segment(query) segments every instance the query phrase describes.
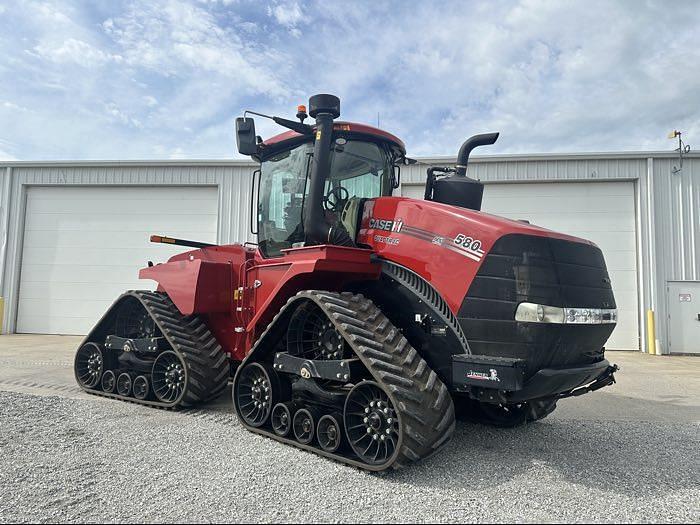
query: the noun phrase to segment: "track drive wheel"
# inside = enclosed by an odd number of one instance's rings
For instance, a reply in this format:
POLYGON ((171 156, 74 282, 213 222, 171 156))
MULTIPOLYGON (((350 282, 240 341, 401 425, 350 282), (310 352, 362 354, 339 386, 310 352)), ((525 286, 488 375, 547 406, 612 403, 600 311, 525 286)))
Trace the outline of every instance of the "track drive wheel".
POLYGON ((371 465, 383 464, 393 456, 398 446, 401 432, 398 417, 391 401, 386 393, 375 381, 365 381, 356 385, 349 393, 345 405, 345 422, 348 440, 354 452, 362 461, 371 465))
POLYGON ((277 374, 266 364, 253 362, 247 365, 241 370, 239 380, 235 383, 233 394, 233 400, 238 412, 246 424, 256 428, 260 427, 266 423, 269 418, 279 394, 279 382, 277 374))
POLYGON ((92 342, 88 342, 79 349, 75 357, 74 366, 75 375, 80 385, 86 388, 93 388, 99 384, 102 374, 104 366, 104 360, 102 351, 99 345, 92 342))

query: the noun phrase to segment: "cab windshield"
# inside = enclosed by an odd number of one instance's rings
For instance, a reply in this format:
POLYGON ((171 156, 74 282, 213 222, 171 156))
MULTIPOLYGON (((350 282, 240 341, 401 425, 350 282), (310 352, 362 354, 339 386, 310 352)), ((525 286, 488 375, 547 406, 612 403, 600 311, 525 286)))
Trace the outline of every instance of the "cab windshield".
MULTIPOLYGON (((261 166, 261 183, 259 193, 258 218, 258 245, 264 257, 281 256, 281 250, 303 245, 304 240, 303 221, 303 207, 309 187, 308 180, 313 154, 313 144, 309 142, 265 159, 261 166)), ((392 195, 392 161, 390 152, 381 145, 374 142, 351 140, 339 137, 334 140, 330 163, 330 173, 325 184, 324 212, 326 220, 330 225, 341 222, 344 208, 355 199, 392 195)))

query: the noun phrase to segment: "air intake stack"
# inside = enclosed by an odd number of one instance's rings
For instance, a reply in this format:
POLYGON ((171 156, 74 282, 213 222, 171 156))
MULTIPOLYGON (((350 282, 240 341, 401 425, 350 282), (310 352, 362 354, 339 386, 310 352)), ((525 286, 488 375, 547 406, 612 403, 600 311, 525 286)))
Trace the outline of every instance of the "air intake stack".
POLYGON ((487 133, 473 136, 463 143, 459 151, 456 168, 429 168, 426 186, 425 199, 433 201, 480 211, 483 197, 483 184, 477 180, 466 177, 467 164, 471 151, 478 146, 494 144, 498 138, 499 133, 487 133), (440 173, 444 176, 435 175, 440 173))

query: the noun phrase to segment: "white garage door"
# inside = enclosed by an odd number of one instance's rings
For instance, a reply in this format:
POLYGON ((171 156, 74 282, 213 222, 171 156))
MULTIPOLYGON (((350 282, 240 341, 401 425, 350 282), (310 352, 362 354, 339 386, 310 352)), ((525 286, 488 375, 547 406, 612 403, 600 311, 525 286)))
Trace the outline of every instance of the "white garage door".
MULTIPOLYGON (((483 211, 514 219, 525 219, 538 226, 584 238, 595 242, 603 252, 611 279, 618 308, 619 322, 606 346, 610 349, 639 349, 637 297, 636 250, 634 188, 632 182, 587 182, 583 183, 550 183, 486 184, 484 192, 483 211)), ((424 186, 403 186, 402 195, 422 199, 424 186)))
POLYGON ((212 187, 32 187, 28 189, 16 332, 21 333, 86 334, 116 298, 127 289, 154 289, 155 282, 138 279, 138 270, 146 265, 147 261, 162 262, 172 255, 187 249, 148 242, 152 233, 216 243, 218 208, 217 189, 212 187))

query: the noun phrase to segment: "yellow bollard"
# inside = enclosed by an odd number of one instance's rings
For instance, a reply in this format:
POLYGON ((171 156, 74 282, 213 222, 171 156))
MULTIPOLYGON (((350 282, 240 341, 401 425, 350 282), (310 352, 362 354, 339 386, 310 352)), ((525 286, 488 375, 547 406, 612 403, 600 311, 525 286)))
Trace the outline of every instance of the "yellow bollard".
POLYGON ((647 310, 647 349, 649 355, 656 355, 655 323, 654 314, 653 310, 647 310))

